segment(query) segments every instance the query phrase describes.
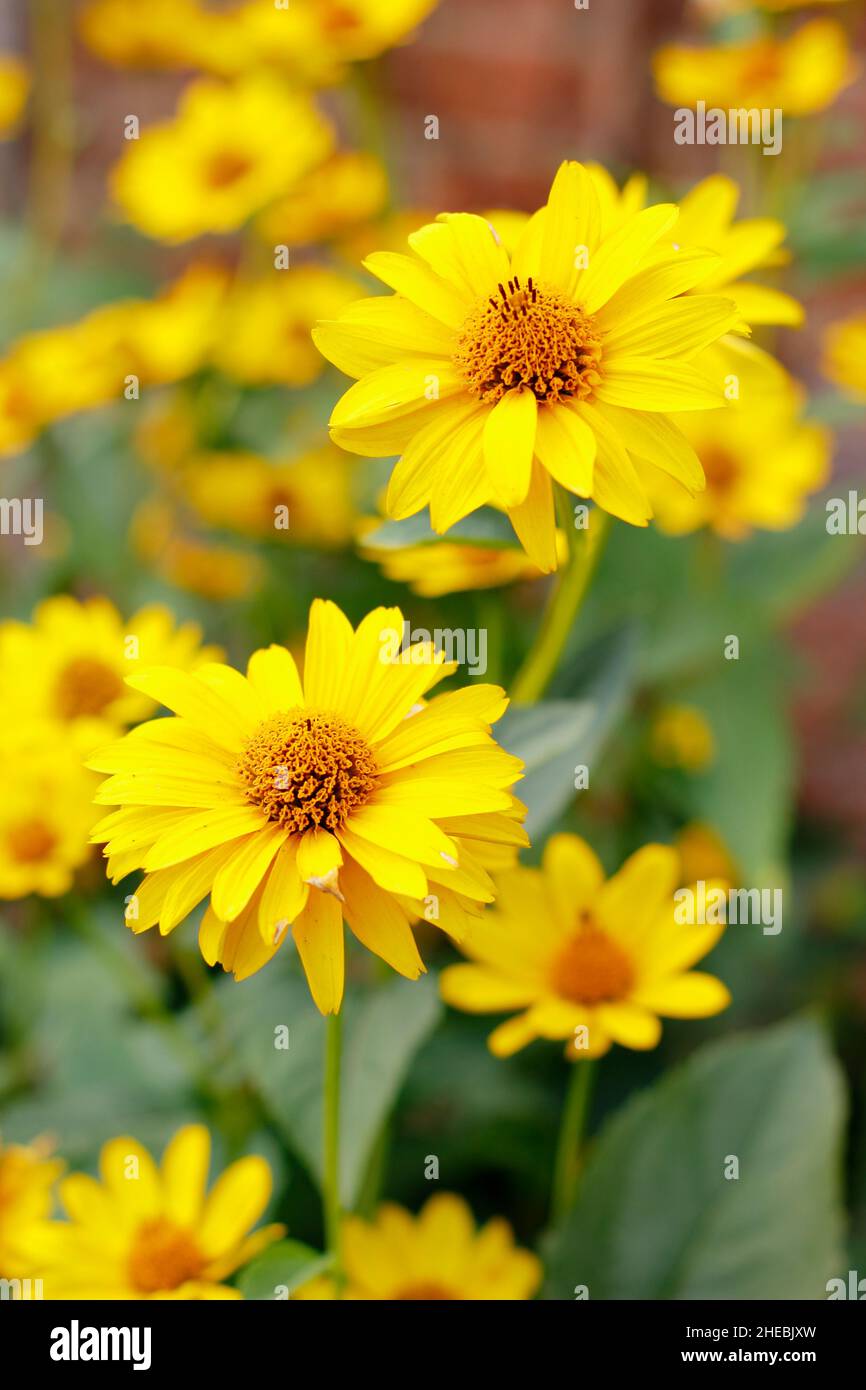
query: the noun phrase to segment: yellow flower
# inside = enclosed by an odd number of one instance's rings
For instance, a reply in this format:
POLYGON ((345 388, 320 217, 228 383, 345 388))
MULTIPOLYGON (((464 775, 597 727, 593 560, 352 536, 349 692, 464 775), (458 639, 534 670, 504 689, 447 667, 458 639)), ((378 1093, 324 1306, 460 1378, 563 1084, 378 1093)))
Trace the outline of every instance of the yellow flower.
POLYGON ((688 360, 727 331, 739 319, 733 301, 714 295, 683 295, 707 274, 708 255, 673 249, 677 207, 663 204, 636 213, 611 234, 604 233, 594 179, 579 163, 565 163, 556 176, 547 205, 528 221, 511 257, 487 220, 471 214, 449 214, 409 236, 413 257, 381 252, 367 258, 366 267, 398 292, 391 297, 362 300, 313 333, 320 350, 343 371, 360 379, 337 404, 331 418, 332 438, 348 450, 377 457, 403 453, 391 477, 386 503, 390 516, 409 517, 429 503, 432 526, 440 533, 486 502, 504 506, 529 557, 546 573, 557 566, 552 479, 634 525, 646 525, 652 510, 632 463, 632 454, 648 459, 694 493, 704 485, 700 464, 669 414, 725 404, 721 384, 705 379, 688 360), (647 257, 664 242, 667 249, 648 270, 647 257))
POLYGON ((210 894, 199 937, 202 954, 242 979, 260 969, 280 947, 289 924, 316 1003, 323 1014, 339 1010, 343 991, 344 952, 343 915, 359 940, 409 979, 424 970, 408 921, 425 916, 453 934, 493 895, 492 883, 473 848, 475 841, 510 844, 526 842, 515 817, 523 810, 509 791, 523 765, 497 746, 489 729, 507 703, 497 687, 477 685, 441 696, 418 708, 428 690, 455 669, 430 640, 403 647, 404 621, 399 609, 377 608, 354 630, 337 605, 316 599, 311 609, 302 680, 288 650, 275 645, 252 654, 245 675, 214 663, 191 674, 162 667, 128 678, 133 689, 168 706, 179 717, 152 721, 92 757, 91 767, 111 775, 96 796, 99 804, 119 807, 95 828, 94 839, 107 842, 108 872, 115 881, 141 866, 146 872, 126 915, 132 929, 170 931, 210 894))
POLYGON ((838 386, 860 400, 866 399, 866 313, 861 313, 831 325, 824 334, 824 352, 822 368, 824 375, 838 386))
POLYGON ((138 505, 130 529, 130 538, 135 553, 169 584, 213 601, 224 601, 246 597, 258 590, 264 577, 264 568, 259 556, 240 552, 184 532, 174 507, 162 497, 150 497, 138 505))
POLYGON ((93 854, 88 838, 97 815, 92 801, 97 781, 82 765, 80 750, 68 740, 68 726, 43 718, 30 718, 26 710, 13 707, 0 709, 7 730, 0 736, 0 755, 3 765, 3 785, 0 800, 0 899, 17 899, 33 893, 53 898, 70 890, 74 874, 93 854))
POLYGON ((324 158, 331 145, 332 131, 307 98, 264 73, 253 73, 229 84, 201 78, 187 86, 174 119, 142 131, 140 138, 131 141, 111 175, 112 194, 127 220, 148 236, 167 242, 181 242, 208 232, 227 232, 237 229, 261 208, 289 190, 295 181, 324 158))
POLYGON ((199 1300, 236 1299, 242 1296, 223 1281, 285 1231, 278 1223, 251 1231, 270 1201, 272 1181, 268 1163, 256 1154, 240 1159, 227 1167, 207 1193, 211 1139, 205 1126, 190 1125, 180 1129, 168 1143, 159 1169, 148 1151, 133 1138, 122 1136, 106 1142, 100 1154, 100 1179, 73 1173, 60 1183, 60 1198, 70 1220, 53 1224, 38 1243, 46 1299, 144 1300, 157 1299, 199 1300))
POLYGON ((178 70, 200 67, 221 71, 227 45, 236 39, 236 26, 226 14, 209 8, 205 10, 199 0, 149 0, 146 5, 130 4, 128 0, 86 0, 77 17, 78 29, 83 41, 102 61, 121 67, 178 70))
MULTIPOLYGON (((443 541, 435 544, 420 544, 396 549, 361 545, 361 555, 379 564, 388 579, 408 584, 414 593, 426 597, 435 597, 458 592, 499 587, 516 581, 539 578, 542 573, 518 547, 497 548, 443 541)), ((557 551, 560 561, 564 558, 567 542, 560 531, 557 538, 557 551)))
POLYGON ((715 757, 715 742, 711 728, 702 713, 694 707, 682 704, 671 704, 662 708, 652 722, 649 739, 651 755, 658 764, 665 767, 679 768, 689 772, 701 772, 711 765, 715 757))
POLYGON ((719 834, 710 826, 700 822, 691 822, 682 827, 675 837, 674 846, 679 856, 682 884, 690 884, 699 880, 721 880, 735 885, 739 878, 739 872, 726 845, 719 834))
POLYGON ((657 474, 642 473, 661 530, 678 536, 706 526, 729 541, 744 540, 753 529, 780 530, 794 526, 802 519, 808 496, 827 480, 832 447, 832 432, 816 422, 802 419, 805 393, 768 355, 749 345, 728 363, 738 377, 740 395, 722 412, 693 412, 683 430, 700 458, 706 478, 706 490, 691 498, 657 474))
POLYGON ((46 717, 67 726, 80 752, 89 749, 125 726, 150 715, 155 708, 153 700, 125 686, 125 676, 159 662, 167 667, 192 668, 219 655, 217 648, 202 648, 200 628, 192 622, 176 626, 169 610, 157 604, 143 608, 126 621, 107 598, 95 597, 83 602, 65 594, 44 600, 34 612, 32 625, 12 620, 0 623, 0 682, 6 703, 31 718, 46 717))
POLYGON ((183 472, 182 488, 185 497, 199 518, 208 524, 256 537, 268 537, 274 540, 337 546, 347 544, 353 533, 354 515, 348 461, 345 454, 328 443, 289 460, 272 460, 247 452, 196 454, 183 472))
POLYGON ((30 86, 30 75, 27 67, 18 57, 5 53, 0 53, 0 139, 16 129, 28 97, 30 86))
MULTIPOLYGON (((496 1217, 477 1230, 468 1204, 456 1195, 444 1193, 430 1197, 416 1217, 393 1203, 382 1204, 371 1222, 349 1216, 343 1225, 343 1246, 347 1283, 342 1296, 348 1300, 379 1301, 490 1301, 531 1299, 542 1279, 542 1266, 535 1254, 516 1246, 510 1224, 496 1217)), ((337 1298, 334 1282, 322 1275, 296 1291, 291 1297, 302 1300, 337 1298)))
POLYGON ((497 879, 497 906, 481 916, 460 947, 474 962, 447 967, 440 978, 442 997, 456 1008, 475 1013, 523 1011, 493 1031, 488 1044, 496 1056, 507 1057, 536 1038, 570 1039, 565 1055, 573 1059, 602 1055, 614 1041, 635 1050, 656 1047, 661 1035, 660 1017, 699 1018, 717 1013, 729 1004, 729 992, 715 977, 688 968, 712 949, 724 927, 677 924, 673 896, 680 879, 678 856, 670 847, 650 844, 631 856, 616 874, 606 882, 600 862, 584 840, 562 833, 546 843, 542 869, 517 867, 497 879))
POLYGON ((380 161, 367 152, 342 151, 336 153, 327 161, 301 179, 289 196, 275 203, 258 217, 257 226, 261 236, 268 244, 295 246, 330 240, 341 236, 378 215, 384 207, 388 192, 387 176, 380 161))
POLYGON ((33 1270, 33 1262, 28 1252, 34 1230, 40 1230, 51 1214, 54 1186, 64 1169, 62 1161, 50 1157, 47 1145, 41 1140, 31 1145, 0 1144, 0 1279, 28 1277, 33 1270))
POLYGON ((206 363, 219 337, 230 277, 223 267, 201 261, 188 267, 180 277, 163 288, 153 300, 129 301, 117 308, 125 311, 122 326, 123 345, 128 355, 128 370, 136 371, 145 387, 177 382, 198 371, 206 363))
POLYGON ((302 266, 257 279, 239 280, 233 285, 221 318, 219 340, 214 351, 214 362, 223 373, 244 384, 281 384, 295 386, 309 386, 321 373, 324 365, 312 342, 311 331, 318 317, 336 315, 358 295, 357 282, 332 270, 314 265, 302 266))
POLYGON ((709 108, 737 108, 782 109, 785 117, 806 115, 826 109, 856 77, 858 68, 851 56, 850 46, 844 30, 836 21, 816 19, 806 23, 786 38, 763 36, 736 43, 703 48, 674 44, 663 47, 654 54, 653 67, 657 93, 662 100, 673 106, 695 107, 700 100, 709 108))

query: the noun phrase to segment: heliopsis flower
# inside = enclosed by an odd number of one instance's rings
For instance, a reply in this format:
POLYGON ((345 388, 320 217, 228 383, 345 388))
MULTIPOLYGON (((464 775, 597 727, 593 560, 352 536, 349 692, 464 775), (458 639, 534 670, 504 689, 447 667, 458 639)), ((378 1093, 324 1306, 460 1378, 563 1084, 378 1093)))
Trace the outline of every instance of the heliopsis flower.
POLYGON ((4 137, 16 128, 28 96, 30 87, 30 76, 27 66, 18 58, 7 53, 0 53, 0 138, 4 137))
POLYGON ((272 245, 297 246, 332 240, 371 220, 382 211, 388 196, 387 175, 381 162, 368 152, 340 151, 301 179, 288 197, 277 202, 259 216, 257 226, 262 238, 272 245))
POLYGON ((184 497, 202 522, 250 536, 334 546, 345 545, 352 536, 354 520, 348 457, 328 442, 288 460, 272 460, 245 451, 193 455, 184 471, 181 485, 184 497))
POLYGON ((40 1231, 52 1212, 54 1186, 63 1171, 63 1161, 50 1157, 50 1149, 44 1141, 38 1140, 29 1145, 0 1144, 0 1279, 11 1279, 29 1276, 33 1269, 31 1246, 34 1233, 40 1231))
POLYGON ((47 424, 82 410, 96 408, 121 397, 125 375, 131 368, 121 348, 127 306, 111 305, 94 311, 78 322, 58 326, 25 335, 14 343, 0 365, 0 411, 3 417, 0 438, 7 434, 15 447, 16 437, 29 440, 47 424))
POLYGON ((825 332, 823 345, 824 349, 822 368, 824 375, 838 386, 860 400, 866 399, 866 313, 861 313, 831 325, 825 332))
POLYGON ((358 295, 357 282, 328 268, 312 265, 303 265, 258 279, 240 280, 235 283, 225 305, 213 361, 221 371, 235 380, 250 385, 281 384, 299 387, 311 384, 323 371, 323 363, 312 342, 311 331, 318 318, 336 315, 358 295))
POLYGON ((260 588, 265 573, 262 561, 257 555, 239 551, 186 532, 174 506, 162 496, 146 498, 135 511, 130 528, 130 538, 134 552, 156 573, 169 584, 207 599, 219 602, 250 596, 260 588))
POLYGON ((208 1193, 210 1135, 202 1125, 188 1125, 173 1135, 158 1167, 148 1151, 133 1138, 123 1136, 108 1141, 101 1150, 99 1178, 74 1173, 61 1181, 59 1193, 69 1221, 52 1223, 39 1243, 46 1299, 146 1300, 151 1299, 206 1300, 242 1297, 223 1281, 285 1231, 278 1223, 251 1231, 269 1204, 273 1180, 265 1159, 254 1154, 237 1161, 224 1170, 208 1193))
MULTIPOLYGON (((467 1202, 455 1195, 444 1193, 431 1196, 416 1216, 393 1203, 382 1204, 371 1222, 350 1216, 343 1224, 343 1254, 347 1281, 342 1297, 353 1301, 490 1301, 531 1299, 542 1279, 542 1264, 534 1254, 515 1245, 512 1229, 506 1221, 496 1217, 477 1229, 467 1202)), ((335 1283, 323 1275, 298 1289, 291 1297, 302 1300, 338 1298, 335 1283)))
POLYGON ((684 432, 700 458, 706 478, 706 491, 691 498, 656 474, 644 477, 660 529, 670 534, 684 534, 705 526, 730 541, 745 539, 753 529, 780 530, 795 526, 803 517, 808 497, 828 478, 833 434, 819 423, 803 419, 805 392, 788 377, 782 390, 747 390, 742 379, 743 395, 723 412, 696 412, 689 416, 684 432))
POLYGON ((176 382, 198 371, 206 363, 219 335, 229 282, 227 269, 215 264, 202 262, 192 264, 178 278, 167 285, 151 300, 127 301, 122 336, 128 359, 127 368, 140 376, 143 385, 152 386, 176 382))
POLYGON ((162 667, 128 678, 133 690, 165 704, 178 717, 147 722, 90 759, 93 769, 111 774, 97 795, 97 803, 118 808, 96 827, 94 839, 107 842, 108 872, 115 881, 140 867, 147 873, 127 909, 127 922, 138 932, 156 925, 166 934, 210 894, 199 937, 203 957, 244 978, 263 966, 279 948, 290 925, 315 1001, 323 1013, 338 1011, 343 996, 344 917, 358 940, 410 979, 424 970, 408 921, 422 916, 456 935, 494 892, 474 843, 514 845, 526 841, 516 819, 521 809, 510 791, 523 765, 496 745, 489 729, 507 704, 498 687, 475 685, 423 702, 427 691, 456 668, 430 640, 404 645, 404 619, 398 608, 373 610, 354 631, 336 604, 318 600, 312 605, 302 681, 290 652, 275 645, 251 656, 245 676, 223 664, 206 665, 193 674, 162 667))
POLYGON ((573 1059, 602 1055, 615 1042, 637 1050, 656 1047, 662 1031, 659 1016, 696 1019, 717 1013, 729 1004, 729 992, 716 978, 689 968, 713 948, 724 926, 683 925, 676 921, 673 893, 680 882, 679 860, 671 847, 650 844, 631 856, 615 875, 606 882, 600 862, 585 841, 568 833, 554 836, 545 847, 542 869, 518 867, 497 878, 497 905, 479 918, 460 945, 473 962, 448 967, 440 978, 442 997, 455 1007, 473 1013, 521 1012, 496 1028, 488 1040, 492 1052, 506 1058, 536 1038, 569 1040, 565 1055, 573 1059))
POLYGON ((670 414, 725 404, 721 384, 698 373, 689 359, 732 327, 739 317, 733 301, 716 295, 683 295, 707 274, 708 256, 674 248, 675 205, 659 205, 636 213, 610 235, 602 234, 595 182, 580 164, 565 163, 556 176, 547 205, 530 219, 510 257, 492 225, 479 215, 449 214, 409 236, 413 257, 380 252, 367 258, 366 267, 396 291, 392 297, 360 300, 313 334, 322 353, 358 381, 337 404, 331 418, 331 437, 348 450, 377 457, 403 453, 390 479, 386 508, 393 517, 411 516, 429 503, 432 526, 440 533, 486 502, 504 506, 529 557, 546 573, 556 566, 553 480, 632 524, 645 525, 653 513, 631 459, 643 456, 694 492, 704 485, 700 465, 670 414), (647 258, 663 244, 668 248, 648 269, 647 258))
POLYGON ((229 84, 202 78, 187 86, 175 118, 142 131, 139 139, 131 141, 111 175, 112 194, 126 219, 147 235, 166 242, 181 242, 206 233, 234 231, 267 204, 290 189, 294 182, 327 155, 333 137, 330 128, 306 97, 285 87, 279 80, 258 71, 229 84))
MULTIPOLYGON (((444 541, 395 548, 366 546, 362 540, 360 547, 361 554, 379 565, 388 579, 408 584, 413 592, 423 597, 437 597, 452 593, 500 587, 517 581, 540 578, 541 572, 519 547, 488 547, 444 541)), ((564 559, 567 543, 560 531, 557 538, 557 551, 560 562, 564 559)))
POLYGON ((739 871, 725 842, 713 827, 701 822, 690 822, 683 826, 675 837, 674 843, 680 862, 681 884, 686 885, 702 880, 722 880, 733 885, 740 879, 739 871))
POLYGON ((664 767, 681 769, 688 772, 701 772, 711 765, 715 757, 715 740, 710 726, 701 711, 692 706, 679 703, 666 705, 660 709, 651 724, 649 732, 649 746, 651 755, 655 762, 664 767))
POLYGON ((0 803, 0 899, 17 899, 33 893, 52 898, 69 891, 76 871, 93 855, 89 835, 98 814, 92 802, 98 781, 82 766, 80 752, 68 739, 68 726, 48 719, 31 719, 25 710, 0 706, 7 727, 0 737, 3 770, 0 803))
POLYGON ((826 109, 856 77, 857 70, 844 29, 833 20, 813 19, 783 39, 768 35, 737 42, 703 47, 670 44, 658 50, 652 59, 657 95, 671 106, 695 107, 700 100, 709 108, 736 108, 781 109, 786 118, 810 114, 826 109))
POLYGON ((45 717, 71 728, 80 752, 124 726, 148 716, 154 709, 154 701, 124 685, 125 676, 154 664, 180 668, 194 667, 219 655, 217 648, 201 648, 201 631, 194 622, 176 626, 170 612, 159 604, 145 607, 126 620, 106 597, 96 597, 80 602, 67 594, 46 599, 36 607, 31 624, 10 620, 0 624, 0 691, 5 705, 26 712, 29 718, 45 717))
POLYGON ((130 4, 128 0, 86 0, 77 17, 78 30, 85 44, 104 62, 121 67, 151 69, 182 70, 197 67, 221 71, 221 57, 227 45, 237 37, 236 27, 225 12, 204 7, 199 0, 151 0, 145 5, 130 4))

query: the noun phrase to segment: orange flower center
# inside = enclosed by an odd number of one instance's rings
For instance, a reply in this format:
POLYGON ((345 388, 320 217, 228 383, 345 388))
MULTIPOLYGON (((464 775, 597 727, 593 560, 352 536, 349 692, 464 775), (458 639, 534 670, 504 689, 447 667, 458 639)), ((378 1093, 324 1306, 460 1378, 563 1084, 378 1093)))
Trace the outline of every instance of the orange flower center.
POLYGON ((262 809, 269 820, 282 824, 293 834, 321 827, 332 831, 340 829, 352 814, 366 803, 377 785, 378 768, 369 746, 359 732, 339 716, 297 708, 274 715, 261 723, 247 744, 238 763, 238 771, 247 788, 247 799, 262 809))
POLYGON ((736 459, 726 450, 712 445, 702 449, 700 456, 708 486, 715 491, 724 491, 730 488, 739 476, 739 470, 736 459))
POLYGON ((211 161, 207 168, 206 177, 208 185, 215 189, 224 189, 241 180, 253 167, 251 160, 243 154, 226 151, 217 154, 211 161))
POLYGON ((395 1301, 456 1301, 457 1297, 454 1293, 444 1287, 433 1282, 422 1282, 407 1286, 395 1295, 395 1301))
POLYGON ((71 659, 58 676, 55 691, 55 703, 61 717, 68 720, 101 714, 107 706, 125 692, 122 678, 117 672, 100 660, 87 656, 71 659))
POLYGON ((7 830, 6 837, 8 848, 13 859, 22 864, 36 863, 48 858, 57 843, 57 836, 43 821, 33 818, 12 826, 7 830))
POLYGON ((607 934, 590 924, 569 940, 556 958, 551 974, 552 982, 557 994, 580 1004, 591 1005, 624 998, 634 980, 631 962, 619 946, 607 934))
POLYGON ((144 1222, 138 1229, 128 1265, 129 1279, 134 1288, 142 1293, 148 1294, 176 1289, 184 1283, 199 1276, 207 1263, 190 1234, 163 1217, 159 1217, 144 1222))
POLYGON ((474 310, 463 324, 454 360, 465 379, 470 393, 493 405, 509 390, 522 385, 533 390, 540 402, 587 398, 601 379, 599 372, 601 340, 593 319, 557 290, 539 288, 530 277, 524 288, 516 276, 506 286, 498 285, 499 296, 490 298, 474 310))

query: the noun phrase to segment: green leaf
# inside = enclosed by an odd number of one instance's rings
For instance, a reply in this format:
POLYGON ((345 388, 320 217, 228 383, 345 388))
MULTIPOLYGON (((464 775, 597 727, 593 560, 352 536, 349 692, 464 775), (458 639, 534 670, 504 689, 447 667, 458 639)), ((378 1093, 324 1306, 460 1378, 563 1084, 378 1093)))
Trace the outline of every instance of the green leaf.
MULTIPOLYGON (((232 983, 220 991, 240 1063, 251 1084, 257 1088, 289 1143, 316 1181, 321 1181, 322 1149, 322 1094, 325 1024, 309 997, 305 981, 273 966, 240 988, 232 983), (276 1028, 288 1029, 288 1047, 274 1046, 276 1028)), ((412 982, 396 978, 375 989, 349 990, 345 1001, 341 1095, 341 1196, 347 1207, 354 1204, 379 1130, 394 1104, 416 1050, 432 1030, 441 1012, 436 979, 429 976, 412 982)))
POLYGON ((591 1299, 819 1299, 825 1297, 826 1280, 841 1271, 840 1150, 845 1107, 840 1072, 820 1028, 807 1019, 708 1046, 629 1104, 607 1125, 591 1151, 575 1206, 549 1242, 549 1297, 571 1299, 577 1285, 586 1285, 591 1299), (724 1176, 734 1157, 739 1161, 739 1178, 724 1176))
POLYGON ((434 544, 443 540, 450 542, 489 548, 515 548, 518 543, 507 516, 490 507, 484 507, 450 527, 446 536, 441 536, 432 530, 426 512, 398 521, 387 521, 364 537, 364 546, 391 549, 395 549, 422 544, 434 544))
POLYGON ((330 1257, 300 1242, 285 1240, 271 1246, 245 1269, 238 1279, 238 1288, 247 1300, 272 1301, 283 1298, 327 1268, 330 1257))
POLYGON ((634 674, 634 649, 627 633, 614 646, 607 659, 586 689, 583 698, 549 700, 530 706, 510 708, 497 726, 496 739, 510 752, 523 759, 526 768, 524 780, 517 784, 515 792, 528 808, 526 829, 533 840, 552 825, 575 795, 575 768, 582 764, 590 769, 616 722, 623 712, 634 674))

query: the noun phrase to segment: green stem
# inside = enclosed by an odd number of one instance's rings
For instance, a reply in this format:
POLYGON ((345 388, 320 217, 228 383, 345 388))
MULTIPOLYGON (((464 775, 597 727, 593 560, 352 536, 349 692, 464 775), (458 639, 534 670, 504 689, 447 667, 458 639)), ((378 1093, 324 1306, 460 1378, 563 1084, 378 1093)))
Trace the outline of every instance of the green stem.
POLYGON ((569 554, 567 562, 557 575, 554 588, 543 617, 538 636, 512 686, 512 697, 515 703, 531 704, 543 696, 556 670, 569 635, 593 576, 610 523, 608 514, 595 507, 591 513, 587 529, 579 532, 574 527, 569 506, 568 523, 569 554))
POLYGON ((327 1248, 332 1257, 334 1271, 339 1278, 341 1271, 341 1216, 339 1184, 340 1073, 341 1067, 342 1015, 338 1013, 327 1017, 323 1106, 324 1116, 324 1146, 323 1191, 324 1220, 327 1248))
POLYGON ((572 1074, 569 1083, 561 1124, 556 1154, 552 1193, 551 1222, 556 1225, 573 1205, 580 1169, 580 1149, 588 1115, 596 1068, 594 1061, 583 1059, 571 1064, 572 1074))

